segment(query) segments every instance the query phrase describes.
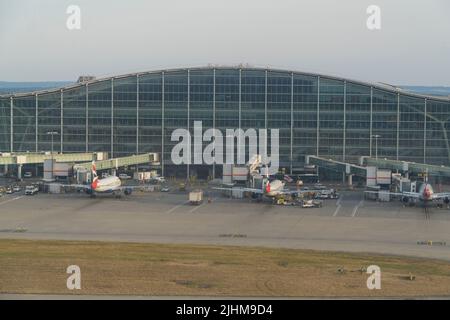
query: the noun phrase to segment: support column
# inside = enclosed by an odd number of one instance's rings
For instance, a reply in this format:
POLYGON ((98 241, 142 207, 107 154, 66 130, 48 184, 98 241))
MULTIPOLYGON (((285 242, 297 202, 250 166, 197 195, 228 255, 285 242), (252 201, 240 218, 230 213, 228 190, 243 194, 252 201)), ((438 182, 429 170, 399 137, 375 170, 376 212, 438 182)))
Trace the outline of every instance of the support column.
MULTIPOLYGON (((190 132, 190 71, 188 68, 187 73, 187 131, 190 132)), ((187 179, 189 179, 190 175, 190 163, 192 159, 191 140, 188 141, 188 146, 189 158, 187 166, 187 179)))
POLYGON ((114 78, 111 78, 111 143, 110 147, 111 153, 111 158, 114 158, 114 78))
POLYGON ((346 101, 347 85, 347 81, 344 81, 344 96, 343 115, 344 118, 343 123, 343 160, 345 163, 346 157, 346 101))
POLYGON ((399 160, 399 141, 400 133, 399 135, 400 125, 400 95, 401 94, 397 93, 397 127, 396 152, 396 160, 399 160))
MULTIPOLYGON (((265 117, 265 129, 267 130, 268 125, 267 110, 267 101, 268 89, 267 91, 268 85, 268 72, 269 71, 265 70, 265 99, 264 103, 265 117)), ((267 151, 267 146, 266 149, 267 151)))
POLYGON ((372 145, 373 127, 373 88, 371 85, 370 96, 370 120, 369 139, 369 156, 372 157, 372 145))
POLYGON ((23 165, 21 164, 19 164, 18 167, 18 172, 17 176, 18 180, 22 180, 22 169, 23 165))
POLYGON ((426 144, 427 134, 426 136, 427 128, 427 100, 425 97, 424 108, 424 136, 423 153, 423 162, 425 165, 426 161, 426 144))
MULTIPOLYGON (((267 117, 268 111, 268 98, 267 100, 268 94, 268 72, 269 71, 265 70, 265 100, 264 104, 265 112, 265 123, 264 127, 266 131, 266 137, 264 140, 264 146, 266 155, 268 155, 268 147, 267 143, 268 137, 268 115, 267 117)), ((268 160, 266 159, 262 159, 263 162, 268 160)))
POLYGON ((293 115, 293 111, 294 91, 294 75, 292 71, 291 76, 291 114, 290 133, 290 174, 292 174, 293 166, 293 127, 294 129, 293 123, 293 119, 294 119, 293 115))
POLYGON ((64 114, 64 110, 63 93, 63 89, 61 89, 60 94, 60 152, 63 153, 63 134, 64 114))
POLYGON ((320 127, 320 76, 318 76, 317 79, 317 115, 316 134, 316 156, 319 156, 319 147, 320 137, 319 133, 320 127))
POLYGON ((86 106, 85 104, 86 110, 86 122, 85 127, 86 125, 85 132, 86 135, 85 140, 85 148, 87 153, 88 151, 88 145, 89 129, 88 124, 89 126, 89 88, 87 83, 86 82, 85 92, 86 106))
POLYGON ((35 152, 38 152, 38 96, 39 95, 35 94, 35 152))
POLYGON ((13 152, 13 123, 14 125, 13 118, 13 98, 11 95, 10 100, 10 152, 13 152))
MULTIPOLYGON (((214 67, 213 72, 213 129, 215 133, 216 123, 216 70, 214 67)), ((216 158, 215 141, 215 137, 214 139, 213 146, 215 151, 214 152, 213 172, 213 179, 215 179, 215 174, 216 158)))
POLYGON ((140 91, 139 74, 137 74, 136 77, 136 84, 137 82, 136 90, 137 94, 136 92, 136 153, 138 156, 139 152, 139 119, 139 107, 140 91))
MULTIPOLYGON (((242 119, 241 113, 242 103, 241 105, 242 97, 242 69, 239 69, 239 96, 238 109, 239 107, 238 116, 238 121, 239 125, 238 128, 241 129, 241 117, 242 119)), ((239 142, 240 144, 240 141, 239 142)))
POLYGON ((162 84, 162 97, 161 112, 162 110, 161 117, 161 165, 161 175, 164 176, 164 123, 165 119, 164 114, 165 94, 165 88, 164 90, 165 84, 165 77, 164 70, 161 74, 162 80, 161 78, 162 84))

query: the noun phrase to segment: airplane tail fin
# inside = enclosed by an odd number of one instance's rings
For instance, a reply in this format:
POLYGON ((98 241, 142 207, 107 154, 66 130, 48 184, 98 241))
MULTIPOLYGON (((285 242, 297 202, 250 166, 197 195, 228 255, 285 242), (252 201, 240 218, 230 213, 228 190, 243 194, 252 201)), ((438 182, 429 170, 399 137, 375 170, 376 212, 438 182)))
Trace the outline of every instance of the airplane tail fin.
POLYGON ((97 177, 96 166, 95 161, 92 161, 91 170, 92 173, 94 177, 97 177))
POLYGON ((97 188, 98 182, 98 178, 97 174, 95 161, 92 161, 91 170, 92 176, 92 180, 91 187, 93 190, 97 188))

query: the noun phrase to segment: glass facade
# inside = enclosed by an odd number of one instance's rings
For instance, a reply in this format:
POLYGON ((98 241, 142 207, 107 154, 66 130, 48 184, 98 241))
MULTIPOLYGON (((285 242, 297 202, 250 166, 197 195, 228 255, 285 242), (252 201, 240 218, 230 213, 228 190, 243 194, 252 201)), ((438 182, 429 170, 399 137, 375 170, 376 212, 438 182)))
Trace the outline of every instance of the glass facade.
MULTIPOLYGON (((390 88, 326 76, 279 70, 248 68, 209 68, 178 69, 141 73, 92 81, 55 90, 35 93, 0 96, 0 152, 50 151, 52 137, 46 133, 54 130, 61 134, 54 136, 54 151, 66 152, 104 151, 115 157, 148 152, 160 152, 164 168, 171 167, 171 150, 178 141, 171 141, 171 134, 175 129, 184 128, 193 133, 194 121, 202 121, 203 132, 210 128, 217 128, 225 135, 225 129, 280 129, 280 166, 290 171, 303 165, 305 155, 311 154, 355 163, 360 156, 375 156, 441 165, 450 165, 450 150, 448 137, 450 133, 450 100, 445 98, 427 97, 397 91, 390 88)), ((213 168, 193 164, 177 167, 177 171, 186 173, 213 168)))

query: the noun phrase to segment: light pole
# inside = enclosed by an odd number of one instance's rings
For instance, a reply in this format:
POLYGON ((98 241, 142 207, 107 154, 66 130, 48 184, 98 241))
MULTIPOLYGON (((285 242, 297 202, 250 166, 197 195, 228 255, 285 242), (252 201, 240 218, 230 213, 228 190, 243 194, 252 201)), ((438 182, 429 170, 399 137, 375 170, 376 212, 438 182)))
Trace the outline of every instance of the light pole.
POLYGON ((380 136, 382 135, 373 135, 370 137, 375 138, 375 158, 378 159, 378 138, 382 137, 380 136))
POLYGON ((53 152, 54 140, 53 136, 56 135, 60 134, 59 133, 59 132, 54 131, 50 131, 45 134, 50 135, 51 135, 51 154, 53 158, 53 152))

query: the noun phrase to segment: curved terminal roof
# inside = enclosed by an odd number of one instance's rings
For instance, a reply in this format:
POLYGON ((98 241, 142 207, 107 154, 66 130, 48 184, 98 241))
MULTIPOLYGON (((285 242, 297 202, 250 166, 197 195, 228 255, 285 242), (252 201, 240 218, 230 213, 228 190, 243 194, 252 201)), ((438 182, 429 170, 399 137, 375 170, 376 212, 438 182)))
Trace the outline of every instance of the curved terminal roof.
POLYGON ((426 99, 448 102, 450 102, 450 98, 427 95, 423 95, 404 91, 391 85, 383 84, 375 84, 357 80, 350 79, 329 75, 291 70, 274 68, 246 66, 236 65, 238 66, 209 66, 196 67, 178 68, 161 69, 150 71, 130 73, 121 75, 99 78, 81 83, 77 83, 59 88, 42 90, 30 92, 24 92, 13 94, 0 95, 0 98, 19 97, 24 97, 38 94, 53 93, 63 90, 72 89, 99 82, 101 82, 113 79, 120 79, 139 75, 154 74, 185 71, 189 70, 193 71, 198 70, 238 70, 261 71, 278 72, 280 73, 295 74, 304 76, 317 77, 345 82, 371 87, 387 92, 398 94, 411 97, 426 99))

